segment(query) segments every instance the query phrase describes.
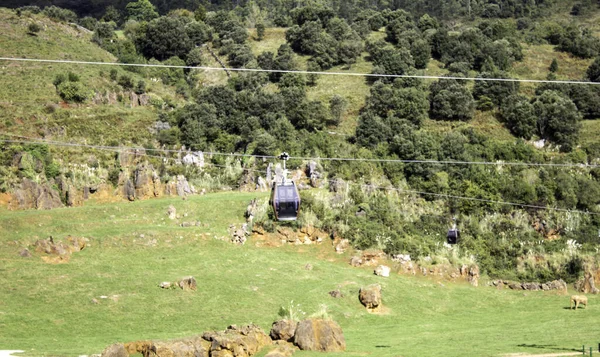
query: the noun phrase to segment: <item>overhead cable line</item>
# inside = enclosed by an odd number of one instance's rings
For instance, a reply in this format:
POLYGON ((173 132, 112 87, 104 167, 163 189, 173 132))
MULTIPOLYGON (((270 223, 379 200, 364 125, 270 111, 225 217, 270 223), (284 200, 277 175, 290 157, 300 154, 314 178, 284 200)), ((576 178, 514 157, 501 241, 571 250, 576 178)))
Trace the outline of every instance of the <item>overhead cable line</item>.
MULTIPOLYGON (((543 210, 548 210, 569 213, 575 213, 589 215, 600 215, 599 213, 565 209, 553 207, 535 205, 485 199, 455 195, 403 189, 393 187, 379 186, 370 184, 352 183, 347 184, 358 186, 365 188, 370 188, 384 190, 390 190, 403 193, 423 195, 441 198, 465 200, 479 202, 513 206, 516 207, 543 210)), ((44 144, 47 142, 35 141, 9 140, 0 139, 0 142, 11 142, 37 144, 44 144)), ((139 156, 144 156, 170 160, 175 160, 175 158, 146 154, 144 153, 139 156)), ((86 147, 94 149, 102 148, 101 146, 85 145, 84 144, 76 147, 86 147)), ((253 172, 266 173, 262 170, 255 170, 241 167, 242 170, 253 172)), ((115 150, 116 147, 105 147, 100 150, 121 151, 123 150, 115 150)), ((228 168, 227 166, 214 164, 206 164, 218 168, 228 168)), ((334 184, 337 180, 334 179, 327 181, 334 184)), ((132 149, 130 148, 120 148, 123 149, 132 149)))
MULTIPOLYGON (((510 202, 485 199, 447 194, 435 193, 413 190, 402 189, 393 187, 387 187, 367 184, 355 183, 348 183, 351 185, 357 185, 366 188, 371 188, 385 190, 391 190, 405 193, 409 193, 443 198, 464 200, 495 204, 515 206, 516 207, 527 208, 541 210, 551 210, 560 212, 584 214, 587 215, 600 215, 600 213, 577 210, 572 210, 553 207, 510 202)), ((330 180, 330 182, 335 182, 335 180, 330 180)))
MULTIPOLYGON (((475 165, 498 166, 518 166, 541 167, 558 167, 581 168, 598 168, 600 165, 594 164, 535 163, 529 162, 509 162, 499 161, 495 162, 487 161, 463 161, 441 160, 420 160, 398 159, 377 159, 355 158, 301 157, 295 157, 293 156, 289 159, 321 161, 362 162, 385 163, 420 164, 455 165, 475 165)), ((0 139, 0 142, 32 144, 44 144, 56 146, 74 147, 78 147, 112 151, 135 150, 142 150, 153 152, 178 153, 186 152, 181 150, 114 146, 90 145, 46 140, 33 138, 14 134, 4 133, 0 133, 1 135, 11 136, 27 140, 22 140, 0 139)), ((207 151, 203 151, 204 155, 239 157, 249 157, 261 159, 274 159, 278 156, 231 153, 226 153, 207 151)))
POLYGON ((496 82, 544 83, 567 84, 596 85, 600 85, 600 82, 567 80, 543 80, 527 79, 505 78, 491 78, 471 77, 449 76, 415 75, 404 74, 406 75, 386 74, 339 72, 312 71, 292 70, 259 69, 251 68, 233 68, 198 66, 188 66, 157 64, 125 63, 66 60, 5 57, 0 57, 0 60, 6 61, 21 62, 55 63, 68 64, 115 66, 148 67, 155 68, 196 69, 211 71, 253 72, 278 73, 312 74, 321 75, 348 76, 370 77, 377 78, 403 78, 426 79, 451 80, 462 80, 496 82))

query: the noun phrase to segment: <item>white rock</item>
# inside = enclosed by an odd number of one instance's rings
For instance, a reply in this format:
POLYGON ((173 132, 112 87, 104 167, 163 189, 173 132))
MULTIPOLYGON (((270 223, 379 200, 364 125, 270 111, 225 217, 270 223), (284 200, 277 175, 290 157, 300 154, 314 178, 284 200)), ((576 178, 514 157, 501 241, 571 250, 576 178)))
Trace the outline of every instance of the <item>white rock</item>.
POLYGON ((374 270, 375 275, 386 277, 389 277, 391 269, 390 267, 382 265, 380 265, 374 270))

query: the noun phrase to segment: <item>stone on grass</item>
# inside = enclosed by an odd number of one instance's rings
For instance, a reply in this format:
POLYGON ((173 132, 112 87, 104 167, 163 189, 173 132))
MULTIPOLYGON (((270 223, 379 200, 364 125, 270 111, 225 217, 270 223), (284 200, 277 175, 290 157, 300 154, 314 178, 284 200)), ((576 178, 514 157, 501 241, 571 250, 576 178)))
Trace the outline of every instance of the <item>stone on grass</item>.
POLYGON ((359 292, 359 299, 362 304, 369 310, 375 310, 381 306, 381 286, 378 284, 374 284, 361 288, 359 292))
POLYGON ((179 281, 178 285, 181 289, 186 290, 196 290, 197 288, 197 283, 194 277, 192 276, 188 276, 190 277, 186 277, 179 281))
POLYGON ((109 346, 102 352, 101 357, 128 357, 129 355, 123 344, 119 343, 114 344, 109 346))
POLYGON ((293 341, 295 331, 298 325, 298 322, 293 320, 280 320, 273 323, 270 333, 270 337, 274 340, 293 341))
POLYGON ((345 350, 346 344, 342 330, 338 324, 332 320, 314 319, 306 319, 308 320, 301 321, 296 329, 294 339, 294 344, 298 346, 301 350, 319 351, 326 352, 341 352, 345 350))
POLYGON ((390 267, 384 265, 380 265, 374 270, 375 275, 386 277, 389 277, 391 269, 390 267))

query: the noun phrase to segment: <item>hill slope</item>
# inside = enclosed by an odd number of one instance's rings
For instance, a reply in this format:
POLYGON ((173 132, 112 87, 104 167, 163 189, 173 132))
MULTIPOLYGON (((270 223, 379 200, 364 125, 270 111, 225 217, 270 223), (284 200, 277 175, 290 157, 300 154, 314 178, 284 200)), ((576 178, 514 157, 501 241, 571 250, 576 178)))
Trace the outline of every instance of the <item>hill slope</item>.
MULTIPOLYGON (((331 356, 490 356, 520 352, 532 353, 574 351, 584 345, 595 345, 599 330, 594 323, 600 300, 592 295, 587 310, 568 311, 568 297, 551 292, 531 292, 499 291, 484 284, 479 287, 394 274, 389 278, 376 277, 369 268, 353 268, 346 263, 349 255, 337 256, 328 241, 319 246, 256 247, 262 242, 252 239, 242 247, 212 238, 225 236, 229 223, 241 223, 246 203, 254 194, 222 193, 187 199, 164 199, 116 204, 89 204, 85 207, 45 211, 8 212, 0 208, 0 285, 7 288, 0 290, 0 323, 3 333, 0 349, 24 349, 27 356, 55 355, 68 356, 97 353, 110 343, 146 339, 170 339, 198 334, 210 329, 223 329, 230 324, 256 323, 267 331, 281 308, 292 304, 309 315, 321 309, 320 304, 326 304, 329 315, 341 324, 348 345, 347 352, 331 356), (72 256, 69 263, 56 265, 44 263, 37 252, 30 258, 20 258, 17 252, 35 241, 50 235, 60 241, 68 235, 90 238, 89 246, 72 256), (368 314, 357 299, 359 287, 374 283, 382 284, 384 309, 381 314, 368 314), (173 281, 191 274, 198 280, 198 291, 162 290, 157 285, 163 281, 173 281), (202 227, 183 228, 165 216, 168 205, 174 205, 182 220, 201 220, 202 227), (344 295, 341 299, 332 299, 327 292, 339 288, 344 295), (314 270, 303 269, 307 263, 313 264, 314 270)), ((297 356, 320 356, 320 353, 296 352, 297 356)))

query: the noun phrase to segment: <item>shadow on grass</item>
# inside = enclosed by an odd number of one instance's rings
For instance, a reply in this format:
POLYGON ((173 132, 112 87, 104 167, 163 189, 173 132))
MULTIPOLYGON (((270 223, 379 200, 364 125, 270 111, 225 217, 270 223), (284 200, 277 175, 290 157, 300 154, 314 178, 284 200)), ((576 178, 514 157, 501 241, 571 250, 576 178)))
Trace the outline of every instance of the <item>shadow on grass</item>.
POLYGON ((580 349, 572 348, 565 348, 557 347, 556 345, 528 344, 519 344, 518 347, 534 348, 539 349, 543 349, 557 351, 581 352, 581 350, 580 349))

